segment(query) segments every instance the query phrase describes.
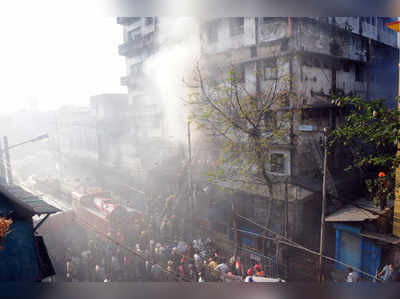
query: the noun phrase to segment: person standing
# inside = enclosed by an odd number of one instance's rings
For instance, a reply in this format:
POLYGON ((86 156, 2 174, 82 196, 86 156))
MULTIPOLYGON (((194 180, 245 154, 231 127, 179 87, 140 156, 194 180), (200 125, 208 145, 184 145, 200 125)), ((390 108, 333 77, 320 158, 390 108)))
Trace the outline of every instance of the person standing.
POLYGON ((358 282, 359 278, 358 274, 356 272, 355 273, 353 269, 349 267, 350 268, 347 268, 348 273, 346 278, 346 282, 352 283, 354 282, 358 282))
POLYGON ((233 274, 237 276, 243 276, 243 271, 242 266, 239 259, 237 259, 235 263, 235 268, 233 274))
POLYGON ((162 270, 159 264, 158 263, 154 263, 156 264, 152 265, 151 269, 153 281, 154 281, 158 282, 162 280, 162 270))
POLYGON ((377 275, 378 279, 380 276, 384 282, 388 282, 388 281, 392 280, 393 266, 393 264, 391 263, 389 264, 384 266, 381 272, 380 271, 377 275))
POLYGON ((224 274, 227 274, 229 271, 229 266, 227 265, 225 260, 223 258, 221 262, 221 263, 216 266, 215 269, 215 270, 224 274))
POLYGON ((246 279, 245 277, 244 282, 254 282, 253 277, 253 269, 249 268, 251 269, 248 269, 246 279))
POLYGON ((117 257, 113 255, 112 254, 111 261, 111 277, 112 281, 116 281, 120 280, 121 272, 121 266, 119 261, 117 257))
POLYGON ((256 274, 256 276, 261 277, 263 277, 265 274, 263 270, 262 270, 260 265, 258 264, 257 263, 254 267, 254 270, 256 274))
POLYGON ((65 280, 67 282, 72 282, 72 264, 71 259, 67 259, 66 263, 65 280))
POLYGON ((199 270, 202 263, 202 260, 197 250, 193 256, 195 266, 197 270, 199 270))
POLYGON ((203 282, 207 282, 206 281, 202 273, 200 271, 198 275, 199 276, 198 281, 199 283, 203 282))
POLYGON ((104 268, 99 265, 96 265, 95 268, 95 281, 98 282, 104 282, 104 281, 106 277, 105 273, 104 268))

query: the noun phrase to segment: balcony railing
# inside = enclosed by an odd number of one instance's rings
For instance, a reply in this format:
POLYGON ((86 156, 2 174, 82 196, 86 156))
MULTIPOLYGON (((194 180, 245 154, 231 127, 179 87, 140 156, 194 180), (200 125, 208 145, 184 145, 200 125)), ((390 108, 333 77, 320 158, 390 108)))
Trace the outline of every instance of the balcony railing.
POLYGON ((142 18, 139 17, 117 17, 117 24, 122 25, 129 25, 138 21, 142 18))

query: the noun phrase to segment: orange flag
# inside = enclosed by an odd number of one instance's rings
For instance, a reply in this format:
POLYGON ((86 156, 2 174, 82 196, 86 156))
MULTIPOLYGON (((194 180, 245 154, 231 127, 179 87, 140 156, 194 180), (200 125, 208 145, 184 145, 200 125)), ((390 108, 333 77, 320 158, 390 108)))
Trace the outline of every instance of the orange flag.
POLYGON ((397 32, 400 32, 400 21, 395 21, 397 22, 391 22, 386 24, 387 27, 397 32))

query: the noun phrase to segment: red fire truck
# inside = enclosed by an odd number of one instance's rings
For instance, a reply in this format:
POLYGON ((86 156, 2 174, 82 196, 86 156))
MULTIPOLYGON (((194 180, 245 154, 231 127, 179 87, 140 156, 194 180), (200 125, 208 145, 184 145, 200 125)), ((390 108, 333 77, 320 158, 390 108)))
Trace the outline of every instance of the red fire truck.
POLYGON ((83 189, 83 192, 73 192, 71 193, 73 200, 72 204, 74 212, 78 220, 82 223, 92 227, 101 232, 106 234, 110 232, 115 232, 119 237, 124 231, 125 233, 127 227, 132 227, 130 223, 139 217, 143 217, 142 213, 138 210, 116 204, 113 200, 111 193, 98 188, 93 188, 91 189, 83 189))

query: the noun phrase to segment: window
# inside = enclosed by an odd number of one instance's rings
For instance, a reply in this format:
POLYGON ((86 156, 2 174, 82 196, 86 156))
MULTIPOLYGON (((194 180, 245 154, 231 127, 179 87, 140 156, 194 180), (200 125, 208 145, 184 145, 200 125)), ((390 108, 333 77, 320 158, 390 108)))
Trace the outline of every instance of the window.
POLYGON ((277 21, 281 19, 285 19, 286 18, 276 17, 264 17, 262 19, 264 24, 265 23, 269 23, 277 21))
POLYGON ((153 18, 151 17, 146 17, 145 20, 145 25, 149 25, 153 24, 153 18))
POLYGON ((276 59, 268 59, 270 60, 265 60, 263 64, 263 76, 264 80, 275 80, 277 77, 277 64, 276 59))
POLYGON ((289 39, 285 38, 287 39, 283 39, 281 43, 281 48, 280 46, 281 51, 287 51, 289 47, 289 39))
POLYGON ((323 68, 324 67, 322 59, 315 56, 303 56, 302 61, 302 63, 304 66, 313 67, 323 68))
POLYGON ((350 67, 349 63, 344 63, 343 66, 343 71, 345 72, 349 72, 350 71, 350 67))
POLYGON ((360 39, 358 38, 354 38, 353 41, 354 48, 357 50, 361 50, 361 44, 362 44, 360 39))
POLYGON ((276 112, 274 111, 268 110, 270 111, 266 111, 264 115, 264 123, 267 130, 271 130, 276 129, 277 125, 277 121, 276 112))
POLYGON ((284 154, 280 153, 272 153, 271 156, 271 172, 281 173, 285 173, 285 158, 284 154))
POLYGON ((240 66, 236 67, 235 72, 236 79, 238 83, 244 83, 245 81, 245 69, 244 65, 238 65, 240 66))
POLYGON ((132 30, 128 32, 129 39, 133 41, 139 38, 140 38, 141 34, 141 32, 140 27, 137 28, 132 30))
POLYGON ((214 42, 218 41, 218 27, 216 23, 213 23, 208 25, 207 32, 209 42, 214 42))
POLYGON ((373 22, 371 22, 374 27, 376 25, 376 21, 375 17, 371 17, 371 21, 373 22))
POLYGON ((366 81, 365 80, 365 73, 361 66, 360 65, 356 65, 355 72, 355 81, 360 82, 366 81))
POLYGON ((253 46, 250 48, 251 52, 251 57, 253 58, 257 56, 257 47, 255 46, 253 46))
POLYGON ((231 36, 235 36, 240 35, 244 33, 244 18, 242 17, 240 18, 231 18, 230 21, 230 34, 231 36))

